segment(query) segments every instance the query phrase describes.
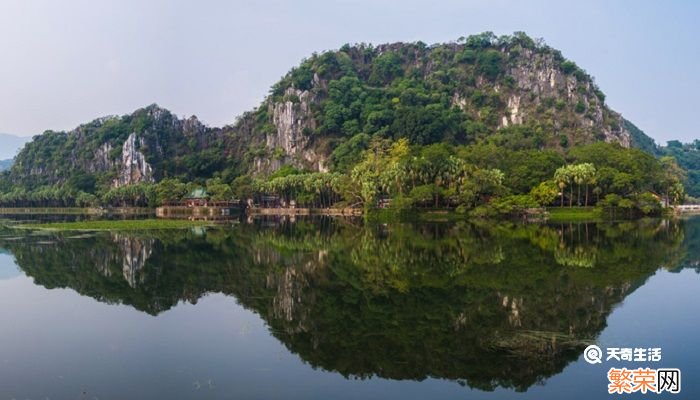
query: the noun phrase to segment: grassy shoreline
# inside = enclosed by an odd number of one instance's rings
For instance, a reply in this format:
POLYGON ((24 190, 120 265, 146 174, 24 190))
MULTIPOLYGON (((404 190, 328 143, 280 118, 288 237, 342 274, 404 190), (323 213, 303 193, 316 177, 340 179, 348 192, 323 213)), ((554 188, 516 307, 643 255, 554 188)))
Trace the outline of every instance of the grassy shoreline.
POLYGON ((557 222, 580 221, 601 221, 605 219, 602 214, 601 210, 591 207, 559 207, 555 208, 547 208, 548 215, 547 220, 557 222))
POLYGON ((598 222, 608 220, 603 214, 602 210, 592 207, 575 207, 571 208, 567 207, 561 208, 558 207, 554 208, 547 208, 545 213, 537 215, 530 215, 530 219, 525 216, 501 216, 479 217, 472 216, 467 213, 459 213, 454 210, 442 209, 406 210, 376 209, 364 214, 367 220, 386 223, 387 222, 448 222, 478 220, 517 220, 533 222, 540 222, 544 221, 553 222, 598 222))
POLYGON ((155 213, 155 208, 135 207, 117 207, 109 208, 87 207, 0 207, 0 215, 97 215, 151 215, 155 213))
POLYGON ((151 230, 174 229, 181 229, 202 226, 206 226, 213 225, 211 221, 170 220, 166 219, 144 219, 142 220, 97 220, 66 222, 32 223, 15 225, 14 227, 22 229, 32 229, 62 231, 102 231, 151 230))
MULTIPOLYGON (((107 230, 140 230, 179 229, 197 226, 204 226, 213 225, 212 221, 194 221, 179 219, 150 219, 137 220, 93 220, 70 222, 27 223, 12 225, 17 228, 28 229, 88 231, 107 230)), ((480 218, 472 217, 467 214, 458 213, 454 210, 441 209, 409 210, 376 209, 371 211, 363 210, 363 214, 366 220, 380 222, 448 222, 463 221, 475 219, 504 219, 502 218, 480 218)), ((547 209, 543 219, 534 219, 531 221, 568 222, 597 222, 609 220, 600 209, 592 207, 551 207, 547 209)), ((288 210, 283 209, 279 214, 269 213, 264 215, 289 215, 288 210)), ((77 215, 90 215, 85 213, 77 215)))

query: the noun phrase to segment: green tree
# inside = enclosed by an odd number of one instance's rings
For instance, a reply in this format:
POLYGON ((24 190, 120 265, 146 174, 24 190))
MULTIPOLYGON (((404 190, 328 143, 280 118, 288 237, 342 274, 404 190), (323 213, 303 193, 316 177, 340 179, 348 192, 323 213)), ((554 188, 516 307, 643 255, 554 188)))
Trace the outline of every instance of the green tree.
POLYGON ((662 164, 661 184, 664 195, 664 200, 667 207, 671 204, 682 202, 685 193, 682 183, 686 177, 685 171, 679 166, 675 158, 669 156, 665 156, 660 159, 661 166, 662 164))
MULTIPOLYGON (((571 183, 572 179, 571 170, 568 165, 557 169, 554 174, 554 179, 558 186, 560 191, 561 200, 560 203, 560 207, 564 207, 564 192, 566 187, 571 183)), ((570 206, 571 204, 571 198, 570 200, 570 206)))
POLYGON ((174 178, 167 178, 160 181, 156 186, 155 190, 158 204, 162 204, 169 201, 181 201, 188 193, 187 185, 174 178))
POLYGON ((559 193, 559 188, 555 182, 551 181, 546 181, 541 183, 535 187, 531 190, 530 195, 540 206, 546 206, 554 202, 559 193))
POLYGON ((206 181, 206 188, 212 200, 217 201, 229 201, 233 199, 234 193, 232 187, 221 180, 221 178, 213 178, 206 181))
POLYGON ((591 163, 582 163, 577 166, 578 172, 579 177, 581 182, 585 185, 585 206, 589 206, 589 185, 597 183, 596 170, 595 166, 591 163))

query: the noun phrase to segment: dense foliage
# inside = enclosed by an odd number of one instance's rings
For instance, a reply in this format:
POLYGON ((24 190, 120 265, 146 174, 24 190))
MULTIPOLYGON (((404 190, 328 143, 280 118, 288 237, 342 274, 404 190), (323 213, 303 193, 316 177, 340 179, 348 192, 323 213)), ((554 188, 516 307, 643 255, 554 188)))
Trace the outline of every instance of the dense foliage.
POLYGON ((686 189, 688 194, 695 198, 700 198, 700 140, 696 140, 692 143, 683 144, 678 141, 669 141, 665 147, 659 148, 659 152, 663 155, 673 157, 677 162, 679 166, 687 172, 686 189))
POLYGON ((254 180, 247 195, 277 195, 287 204, 293 201, 302 206, 325 207, 337 203, 346 205, 385 206, 399 210, 411 208, 452 208, 460 212, 472 210, 478 215, 508 214, 535 207, 553 205, 579 206, 600 205, 610 208, 620 207, 631 212, 636 210, 644 214, 658 214, 664 204, 681 202, 684 195, 682 183, 683 172, 670 157, 658 159, 638 149, 626 149, 614 144, 598 143, 574 148, 563 154, 552 151, 520 150, 503 149, 493 145, 452 146, 442 143, 425 146, 410 146, 406 138, 397 141, 375 140, 348 174, 328 173, 305 173, 291 168, 268 180, 254 180))
MULTIPOLYGON (((657 148, 644 133, 605 106, 605 97, 590 76, 556 50, 522 33, 498 37, 489 32, 430 47, 421 42, 375 46, 362 44, 313 55, 275 84, 261 107, 240 117, 235 125, 217 129, 204 127, 196 118, 180 119, 155 104, 125 116, 101 118, 67 132, 48 131, 35 137, 18 155, 11 170, 0 175, 0 206, 150 206, 180 200, 195 188, 204 187, 214 200, 278 198, 280 204, 313 207, 348 206, 407 208, 452 208, 464 213, 473 209, 477 214, 508 213, 546 205, 597 205, 658 212, 649 199, 667 203, 682 201, 684 174, 668 159, 658 161, 644 152, 601 142, 626 140, 649 153, 657 148), (305 143, 296 157, 271 144, 281 141, 305 143), (306 158, 323 158, 330 171, 310 166, 306 158), (281 129, 299 129, 301 137, 280 139, 281 129), (280 121, 280 109, 289 110, 292 121, 280 121)), ((680 165, 693 163, 673 152, 680 165)))
POLYGON ((288 100, 287 88, 307 90, 320 99, 312 114, 317 124, 308 134, 332 136, 338 144, 331 156, 335 167, 344 171, 350 161, 357 159, 357 149, 367 145, 369 136, 394 139, 405 138, 417 145, 445 142, 452 144, 466 144, 484 140, 513 148, 561 148, 594 141, 604 137, 602 129, 619 130, 621 122, 604 105, 604 96, 588 75, 573 62, 564 58, 560 52, 519 32, 511 36, 497 36, 487 32, 450 43, 430 46, 420 42, 378 46, 364 45, 343 47, 339 50, 314 55, 292 71, 272 88, 273 99, 280 101, 288 100), (543 82, 532 81, 530 74, 550 63, 555 72, 551 79, 570 79, 576 91, 567 97, 555 90, 547 92, 543 82), (517 113, 531 116, 524 124, 508 125, 512 100, 519 102, 517 113))
POLYGON ((686 192, 691 198, 687 200, 697 203, 700 196, 700 141, 696 140, 691 143, 682 143, 677 140, 668 141, 666 146, 659 146, 651 138, 629 121, 625 120, 625 126, 630 133, 634 147, 638 148, 652 155, 659 157, 669 156, 674 158, 679 167, 686 171, 685 180, 682 182, 686 192))
POLYGON ((80 205, 102 201, 106 204, 119 203, 121 198, 129 198, 140 205, 146 205, 149 196, 142 184, 133 188, 121 187, 114 191, 114 183, 123 164, 124 143, 132 133, 138 133, 135 150, 144 156, 153 173, 143 184, 171 177, 184 181, 204 184, 206 180, 222 173, 225 169, 227 155, 223 150, 223 138, 215 131, 210 133, 194 117, 183 121, 155 104, 128 115, 102 118, 80 126, 71 132, 60 132, 48 131, 34 137, 21 151, 16 158, 11 170, 3 173, 0 182, 4 204, 49 205, 59 206, 80 205))
MULTIPOLYGON (((374 140, 348 174, 309 172, 286 167, 266 178, 251 178, 244 176, 229 184, 219 178, 211 178, 202 183, 213 200, 230 200, 234 198, 251 198, 257 203, 265 196, 276 196, 282 206, 292 205, 319 208, 335 206, 386 206, 399 210, 414 208, 453 208, 459 212, 496 213, 507 214, 541 206, 555 205, 578 206, 599 205, 639 210, 646 214, 659 213, 661 205, 682 202, 684 172, 671 157, 656 158, 640 150, 623 148, 618 145, 600 143, 574 148, 563 154, 549 151, 503 149, 491 144, 466 146, 453 146, 443 143, 412 147, 406 139, 396 141, 374 140)), ((156 184, 143 183, 113 188, 94 194, 67 186, 55 187, 43 186, 31 191, 17 189, 0 195, 0 202, 12 206, 151 206, 181 200, 200 184, 167 178, 156 184)))

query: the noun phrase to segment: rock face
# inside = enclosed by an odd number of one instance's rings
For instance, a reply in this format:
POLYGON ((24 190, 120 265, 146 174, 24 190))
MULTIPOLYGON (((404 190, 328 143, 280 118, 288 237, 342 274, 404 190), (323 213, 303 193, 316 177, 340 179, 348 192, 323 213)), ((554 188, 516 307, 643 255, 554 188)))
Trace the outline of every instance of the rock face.
POLYGON ((143 140, 137 139, 136 133, 131 133, 123 145, 121 162, 118 176, 113 183, 114 188, 143 182, 149 183, 154 181, 152 168, 146 160, 145 157, 138 149, 144 145, 143 140))
POLYGON ((367 45, 345 46, 339 50, 314 55, 292 70, 273 86, 271 93, 256 109, 243 114, 234 124, 220 128, 207 127, 195 117, 181 119, 157 105, 146 106, 129 115, 99 118, 68 132, 48 131, 30 141, 18 155, 6 178, 15 186, 30 182, 32 187, 64 185, 77 175, 89 175, 100 185, 117 187, 173 177, 188 181, 210 179, 217 173, 232 180, 240 174, 267 175, 287 165, 303 170, 326 172, 350 152, 362 152, 372 138, 390 139, 407 138, 414 144, 429 144, 441 141, 459 145, 490 141, 501 143, 513 138, 521 148, 552 149, 564 152, 567 148, 599 141, 618 143, 624 147, 653 141, 605 105, 603 94, 589 75, 562 56, 560 52, 521 34, 505 37, 482 34, 473 38, 428 46, 422 43, 398 43, 376 46, 367 45))
MULTIPOLYGON (((569 121, 566 122, 580 128, 592 128, 598 130, 599 139, 603 139, 608 142, 617 142, 626 148, 631 146, 631 134, 626 130, 622 116, 606 108, 592 83, 587 77, 574 74, 568 74, 560 67, 553 54, 540 52, 530 49, 521 50, 513 65, 507 73, 514 78, 516 87, 507 97, 507 114, 502 117, 500 127, 523 124, 529 120, 542 117, 541 105, 551 102, 560 102, 557 104, 583 105, 582 112, 566 110, 564 105, 559 112, 566 111, 569 121)), ((564 129, 562 118, 554 121, 558 128, 564 129)))
POLYGON ((273 148, 280 148, 285 151, 285 155, 292 156, 297 155, 298 151, 304 148, 308 141, 308 132, 304 132, 305 129, 310 130, 315 129, 315 124, 310 111, 310 92, 296 89, 290 87, 285 92, 286 101, 270 104, 273 123, 277 130, 274 134, 267 135, 267 139, 266 146, 273 148))
POLYGON ((185 137, 196 140, 196 145, 201 148, 207 147, 210 143, 208 142, 207 127, 200 122, 196 116, 191 116, 181 122, 181 129, 185 137))
MULTIPOLYGON (((518 34, 500 38, 482 34, 477 38, 481 43, 475 44, 469 40, 428 46, 418 43, 396 43, 374 47, 361 45, 312 56, 273 87, 273 92, 258 110, 245 116, 233 130, 233 135, 252 143, 256 150, 252 171, 258 174, 270 173, 286 164, 315 171, 326 171, 333 148, 358 133, 391 138, 403 137, 401 129, 413 129, 424 122, 418 117, 409 116, 407 120, 397 121, 401 116, 401 108, 415 106, 433 107, 439 98, 462 110, 466 120, 481 126, 479 137, 471 136, 461 142, 479 141, 492 134, 538 136, 537 148, 562 149, 604 140, 629 148, 633 143, 623 117, 605 106, 605 97, 587 73, 542 42, 518 34), (349 78, 358 82, 348 86, 341 82, 349 78), (299 70, 306 70, 305 80, 299 78, 299 70), (374 104, 377 111, 365 108, 368 102, 374 104), (387 96, 395 107, 386 107, 387 96)), ((472 133, 457 133, 467 137, 472 133)))
POLYGON ((311 135, 317 127, 317 123, 313 116, 312 109, 312 104, 318 101, 310 90, 301 90, 289 87, 285 90, 283 100, 279 102, 269 101, 268 106, 268 112, 271 116, 274 132, 265 133, 265 143, 268 153, 263 157, 257 157, 254 162, 256 171, 260 173, 273 171, 287 164, 322 172, 327 172, 326 156, 317 152, 312 145, 311 135))
POLYGON ((95 153, 94 158, 94 162, 87 165, 87 169, 92 172, 97 172, 106 171, 113 167, 115 163, 111 156, 113 148, 111 143, 104 143, 99 147, 95 153))

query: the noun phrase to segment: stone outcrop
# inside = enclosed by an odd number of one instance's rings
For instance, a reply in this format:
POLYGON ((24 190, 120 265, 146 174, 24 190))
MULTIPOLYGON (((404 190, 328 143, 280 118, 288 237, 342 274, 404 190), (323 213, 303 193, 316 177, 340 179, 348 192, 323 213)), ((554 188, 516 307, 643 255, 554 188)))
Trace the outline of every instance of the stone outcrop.
POLYGON ((540 52, 530 49, 523 49, 509 70, 508 75, 514 78, 515 87, 507 97, 506 115, 502 115, 500 126, 518 125, 534 119, 543 118, 542 108, 552 108, 547 102, 559 101, 563 110, 553 112, 554 123, 561 127, 562 122, 558 115, 565 112, 568 119, 574 119, 577 126, 597 132, 606 142, 616 142, 625 147, 631 147, 631 134, 626 130, 622 116, 608 109, 597 95, 591 79, 581 79, 574 74, 564 72, 558 65, 553 54, 540 52), (580 102, 585 105, 585 112, 578 113, 573 111, 573 106, 580 102))
POLYGON ((286 165, 309 171, 328 171, 333 151, 359 133, 390 139, 408 136, 404 131, 417 130, 410 139, 417 143, 444 140, 458 145, 486 140, 488 135, 520 135, 527 138, 526 147, 561 150, 598 141, 614 142, 626 147, 633 145, 632 134, 654 147, 653 141, 607 106, 603 94, 590 76, 556 50, 517 33, 508 39, 480 34, 476 46, 467 39, 429 46, 419 42, 349 46, 307 59, 275 85, 271 94, 254 110, 245 113, 233 124, 219 128, 207 127, 195 117, 180 118, 154 104, 140 109, 129 115, 99 118, 68 132, 48 131, 37 137, 21 151, 8 175, 14 185, 29 180, 44 185, 62 185, 77 174, 89 174, 104 190, 105 182, 117 187, 144 182, 156 182, 166 177, 208 179, 218 173, 232 179, 237 175, 267 175, 286 165), (458 118, 467 122, 449 128, 429 122, 436 117, 420 107, 449 105, 464 111, 458 118), (400 111, 406 104, 417 109, 403 115, 400 111), (354 86, 344 86, 341 81, 348 77, 354 86))
POLYGON ((113 185, 117 187, 144 182, 149 183, 154 181, 152 168, 146 160, 145 157, 139 150, 144 144, 142 139, 137 139, 136 133, 131 133, 128 138, 124 143, 122 150, 122 157, 118 177, 114 180, 113 185))
MULTIPOLYGON (((255 159, 255 170, 259 172, 273 171, 285 164, 290 164, 322 172, 328 171, 325 156, 318 153, 313 147, 311 135, 317 127, 316 121, 313 117, 311 108, 313 103, 318 101, 313 94, 313 90, 301 90, 290 87, 285 90, 283 100, 278 102, 271 101, 268 105, 269 113, 272 117, 272 123, 275 128, 274 132, 265 134, 265 146, 271 154, 255 159)), ((317 76, 314 82, 319 84, 317 76)))
POLYGON ((102 144, 95 153, 94 157, 93 162, 87 166, 87 169, 92 172, 99 172, 106 171, 113 167, 115 163, 111 156, 113 148, 110 142, 102 144))
POLYGON ((277 132, 266 136, 266 145, 271 148, 280 148, 289 156, 296 156, 308 143, 310 133, 303 130, 312 130, 316 127, 311 114, 310 107, 311 93, 308 91, 303 91, 289 87, 285 93, 285 100, 278 103, 273 103, 269 106, 272 112, 272 120, 277 132))

